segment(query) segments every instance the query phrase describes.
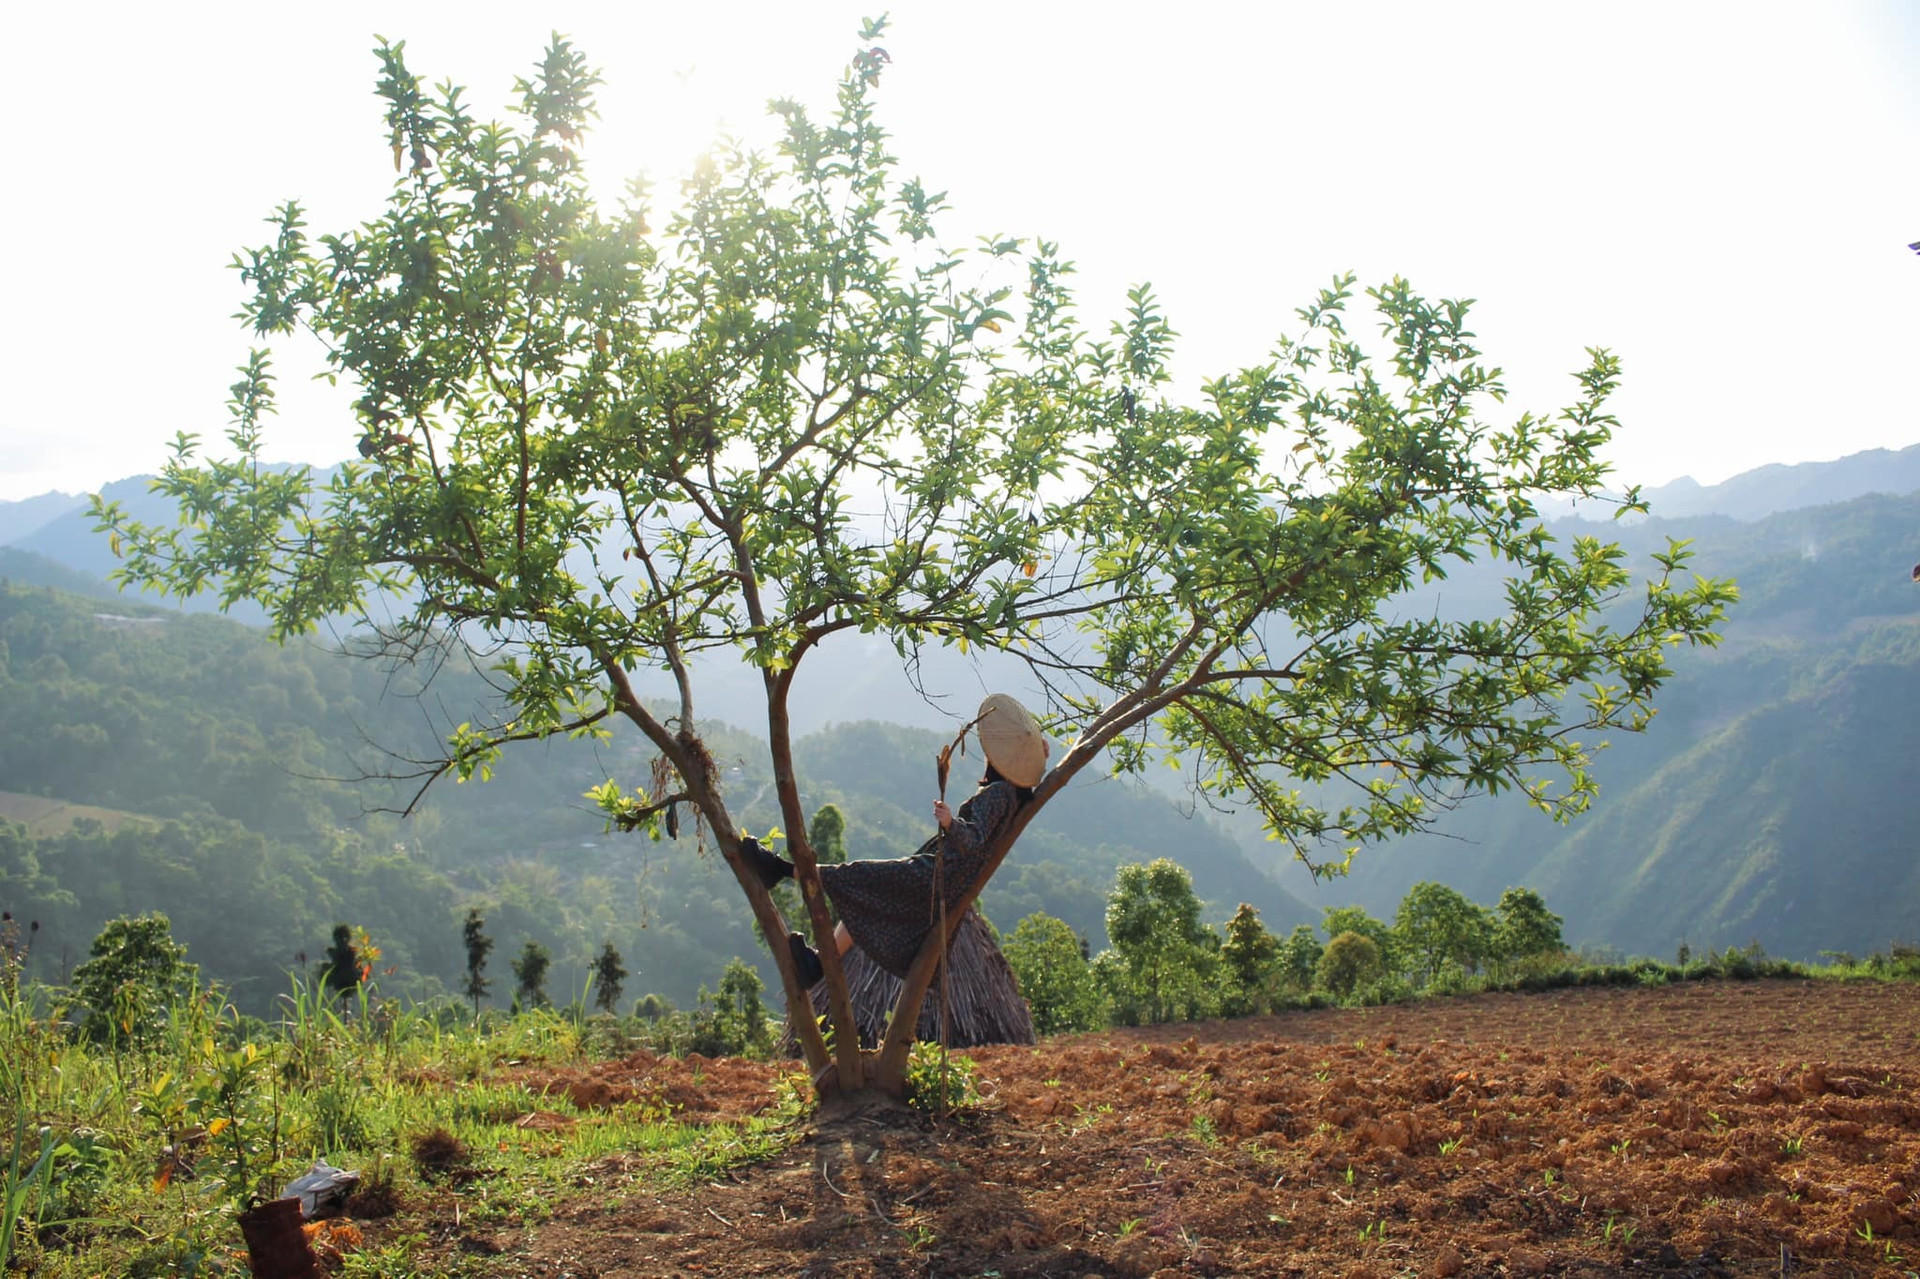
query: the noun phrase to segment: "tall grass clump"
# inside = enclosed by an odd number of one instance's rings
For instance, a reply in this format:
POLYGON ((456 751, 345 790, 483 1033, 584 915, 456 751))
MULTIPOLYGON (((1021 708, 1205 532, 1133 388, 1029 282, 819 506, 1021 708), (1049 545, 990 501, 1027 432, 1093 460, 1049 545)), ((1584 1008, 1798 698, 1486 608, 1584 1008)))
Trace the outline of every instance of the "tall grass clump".
MULTIPOLYGON (((658 1105, 635 1103, 571 1114, 559 1125, 525 1122, 571 1106, 539 1091, 527 1068, 580 1066, 608 1040, 677 1040, 716 1049, 733 1040, 763 1053, 769 1038, 756 990, 736 975, 724 999, 691 1015, 648 1021, 586 1015, 590 986, 565 1008, 472 1015, 463 1003, 404 1006, 365 982, 341 990, 295 973, 268 1020, 241 1015, 219 988, 172 986, 162 1000, 102 982, 89 995, 32 985, 0 966, 0 1276, 199 1275, 245 1273, 237 1216, 255 1201, 274 1196, 317 1159, 361 1171, 400 1201, 445 1190, 444 1170, 417 1166, 411 1155, 424 1135, 439 1134, 477 1156, 458 1181, 468 1219, 505 1228, 538 1222, 585 1163, 617 1157, 626 1172, 681 1183, 764 1157, 791 1139, 812 1095, 796 1075, 766 1112, 739 1123, 687 1124, 658 1105)), ((404 1238, 353 1262, 347 1272, 417 1272, 404 1238)))

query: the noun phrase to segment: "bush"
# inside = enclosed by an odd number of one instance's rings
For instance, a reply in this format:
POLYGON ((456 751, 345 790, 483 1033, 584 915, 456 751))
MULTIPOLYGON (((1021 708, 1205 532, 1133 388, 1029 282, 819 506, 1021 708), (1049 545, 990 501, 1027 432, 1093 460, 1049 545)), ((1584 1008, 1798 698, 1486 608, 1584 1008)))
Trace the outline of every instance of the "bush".
POLYGON ((699 992, 700 1007, 690 1016, 690 1031, 685 1050, 709 1056, 766 1056, 771 1051, 773 1036, 761 996, 764 986, 757 972, 736 956, 724 969, 718 992, 711 996, 703 985, 699 992))
POLYGON ((1384 972, 1383 954, 1380 946, 1371 938, 1357 932, 1346 931, 1333 938, 1327 945, 1318 963, 1316 973, 1318 984, 1342 999, 1350 997, 1356 989, 1381 977, 1384 972))
POLYGON ((73 972, 73 997, 86 1011, 80 1028, 86 1037, 100 1041, 150 1042, 165 1026, 174 1007, 198 994, 198 966, 185 962, 186 947, 173 940, 167 915, 156 912, 147 915, 110 921, 90 945, 91 958, 73 972))
POLYGON ((1487 988, 1487 983, 1483 979, 1469 975, 1458 963, 1450 962, 1442 965, 1429 981, 1424 989, 1426 994, 1437 996, 1453 996, 1487 988))
POLYGON ((1356 991, 1354 1001, 1363 1006, 1379 1006, 1411 1002, 1417 997, 1413 987, 1404 977, 1398 974, 1385 974, 1356 991))
POLYGON ((1038 911, 1022 920, 1002 949, 1030 1011, 1036 1033, 1043 1036, 1066 1032, 1098 1029, 1107 1023, 1107 1005, 1105 993, 1084 953, 1079 939, 1065 922, 1038 911))
POLYGON ((978 1071, 976 1063, 968 1057, 948 1052, 936 1043, 920 1041, 911 1046, 906 1074, 906 1092, 908 1104, 924 1110, 970 1110, 982 1106, 984 1099, 978 1088, 978 1071))

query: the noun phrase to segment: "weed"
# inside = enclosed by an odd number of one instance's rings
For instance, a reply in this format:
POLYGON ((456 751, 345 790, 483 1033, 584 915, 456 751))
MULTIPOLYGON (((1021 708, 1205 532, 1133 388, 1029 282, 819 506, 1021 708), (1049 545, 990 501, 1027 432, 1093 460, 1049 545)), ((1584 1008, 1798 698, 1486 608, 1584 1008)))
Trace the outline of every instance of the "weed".
POLYGON ((1462 1145, 1462 1138, 1457 1136, 1440 1141, 1438 1148, 1441 1155, 1451 1155, 1462 1145))
POLYGON ((1802 1154, 1803 1144, 1803 1138, 1798 1135, 1791 1135, 1783 1140, 1781 1150, 1783 1158, 1797 1158, 1802 1154))
POLYGON ((1610 1152, 1617 1157, 1624 1161, 1628 1159, 1631 1142, 1631 1138, 1623 1138, 1621 1141, 1610 1146, 1610 1152))
POLYGON ((1121 1222, 1117 1237, 1126 1238, 1131 1236, 1141 1229, 1145 1219, 1137 1217, 1121 1222))
POLYGON ((1347 1165, 1344 1174, 1345 1183, 1351 1187, 1355 1181, 1355 1171, 1351 1165, 1347 1165))
POLYGON ((1191 1130, 1196 1140, 1210 1148, 1218 1146, 1220 1141, 1213 1120, 1205 1115, 1194 1115, 1191 1124, 1191 1130))
POLYGON ((910 1050, 906 1078, 907 1098, 910 1104, 924 1110, 937 1111, 941 1114, 976 1109, 985 1103, 978 1086, 978 1069, 972 1059, 964 1055, 950 1053, 940 1044, 918 1041, 910 1050))
POLYGON ((433 1271, 415 1260, 413 1255, 416 1248, 425 1242, 423 1235, 415 1234, 397 1239, 381 1247, 346 1252, 341 1259, 339 1273, 345 1279, 426 1279, 433 1271))
POLYGON ((54 1145, 50 1128, 43 1127, 37 1132, 40 1149, 33 1162, 22 1171, 23 1158, 28 1149, 25 1120, 23 1116, 17 1122, 4 1180, 0 1182, 0 1275, 7 1271, 12 1254, 12 1242, 19 1223, 27 1214, 28 1203, 37 1186, 43 1187, 49 1178, 54 1145))
POLYGON ((1363 1244, 1370 1242, 1380 1243, 1385 1241, 1386 1225, 1385 1219, 1381 1219, 1363 1227, 1359 1233, 1359 1241, 1363 1244))
POLYGON ((1069 1135, 1078 1135, 1096 1126, 1100 1121, 1113 1113, 1113 1107, 1107 1103, 1101 1103, 1091 1108, 1076 1103, 1074 1120, 1064 1126, 1069 1135))

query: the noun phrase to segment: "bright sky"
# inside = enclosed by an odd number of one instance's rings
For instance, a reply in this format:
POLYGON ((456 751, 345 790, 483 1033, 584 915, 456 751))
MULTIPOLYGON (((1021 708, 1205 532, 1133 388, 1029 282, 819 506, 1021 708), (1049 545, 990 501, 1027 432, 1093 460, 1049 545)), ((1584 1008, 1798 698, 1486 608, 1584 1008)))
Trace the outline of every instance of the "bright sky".
MULTIPOLYGON (((952 195, 951 237, 1000 232, 1055 238, 1080 265, 1083 314, 1105 324, 1136 280, 1152 281, 1183 337, 1181 369, 1194 379, 1260 360, 1318 286, 1348 268, 1370 283, 1401 273, 1430 294, 1479 298, 1476 329, 1514 391, 1510 406, 1558 407, 1589 344, 1613 347, 1626 361, 1615 460, 1628 481, 1718 480, 1751 467, 1920 443, 1920 259, 1905 246, 1920 237, 1920 9, 1905 3, 1217 4, 907 3, 895 4, 882 109, 907 168, 952 195)), ((228 385, 246 349, 230 255, 265 238, 264 216, 288 197, 307 203, 315 230, 340 230, 375 215, 394 175, 373 84, 373 33, 404 40, 415 72, 468 85, 470 103, 499 115, 557 27, 607 76, 588 163, 610 193, 640 168, 671 183, 719 125, 762 137, 765 99, 793 95, 824 112, 866 6, 840 3, 340 3, 312 5, 8 6, 0 32, 14 121, 0 235, 11 248, 0 316, 0 499, 81 490, 159 466, 176 430, 219 437, 228 385)), ((290 378, 268 456, 327 464, 349 455, 356 435, 340 396, 290 378)))

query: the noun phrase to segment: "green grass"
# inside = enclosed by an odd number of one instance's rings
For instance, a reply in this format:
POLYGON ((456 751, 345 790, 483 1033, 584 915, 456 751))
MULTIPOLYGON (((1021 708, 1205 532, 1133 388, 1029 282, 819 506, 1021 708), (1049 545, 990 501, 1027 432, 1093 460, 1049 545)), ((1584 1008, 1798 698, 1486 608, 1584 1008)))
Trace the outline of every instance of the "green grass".
MULTIPOLYGON (((0 1225, 20 1224, 0 1237, 0 1257, 50 1279, 88 1275, 245 1275, 246 1268, 235 1216, 251 1195, 270 1197, 319 1156, 341 1167, 389 1173, 405 1202, 449 1192, 448 1183, 423 1180, 409 1156, 413 1136, 443 1128, 471 1151, 471 1166, 457 1187, 463 1219, 494 1230, 538 1224, 590 1165, 609 1176, 664 1185, 689 1184, 767 1157, 795 1137, 812 1098, 798 1075, 782 1082, 776 1106, 742 1124, 685 1124, 657 1106, 633 1104, 585 1112, 519 1084, 506 1065, 568 1067, 589 1060, 586 1026, 548 1010, 473 1024, 459 1011, 440 1007, 405 1009, 372 998, 326 1002, 299 984, 289 990, 277 1025, 242 1018, 214 993, 171 1007, 164 1028, 141 1046, 89 1043, 54 1018, 51 992, 0 984, 0 1225), (550 1129, 518 1127, 519 1118, 558 1110, 573 1122, 550 1129)), ((401 1237, 353 1258, 345 1275, 422 1275, 424 1240, 401 1237)))

